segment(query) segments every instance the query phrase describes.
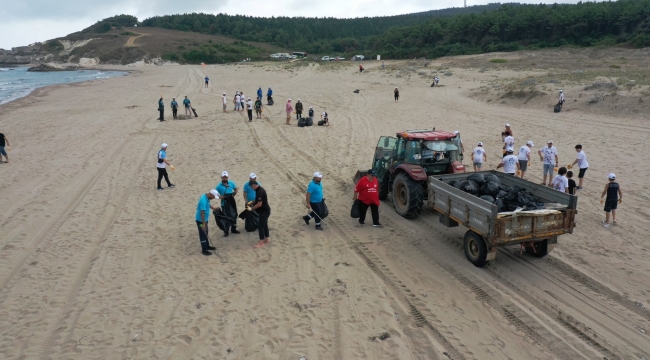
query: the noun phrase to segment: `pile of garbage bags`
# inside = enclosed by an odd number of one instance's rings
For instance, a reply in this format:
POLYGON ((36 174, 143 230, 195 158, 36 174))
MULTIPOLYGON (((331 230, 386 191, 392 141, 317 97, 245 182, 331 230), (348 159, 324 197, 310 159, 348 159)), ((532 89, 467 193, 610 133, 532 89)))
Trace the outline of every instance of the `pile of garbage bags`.
POLYGON ((525 210, 536 210, 544 207, 544 203, 540 201, 540 199, 524 189, 519 187, 502 184, 499 178, 493 174, 486 174, 476 173, 467 177, 465 180, 459 181, 454 180, 447 182, 449 185, 480 198, 488 202, 498 206, 498 212, 514 211, 518 208, 525 210))

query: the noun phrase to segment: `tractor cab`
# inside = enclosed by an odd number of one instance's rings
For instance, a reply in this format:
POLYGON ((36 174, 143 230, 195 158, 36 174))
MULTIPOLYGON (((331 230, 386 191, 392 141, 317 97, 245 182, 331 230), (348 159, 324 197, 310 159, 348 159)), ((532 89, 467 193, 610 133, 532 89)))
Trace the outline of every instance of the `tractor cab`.
MULTIPOLYGON (((465 168, 461 162, 463 158, 460 135, 445 131, 438 131, 434 130, 409 130, 397 133, 395 137, 381 136, 376 147, 372 167, 376 172, 379 183, 379 199, 385 200, 389 193, 393 192, 393 202, 398 212, 403 216, 411 218, 417 216, 423 204, 422 197, 426 193, 428 176, 442 174, 465 172, 465 168)), ((358 171, 355 177, 355 181, 365 175, 365 171, 358 171)))

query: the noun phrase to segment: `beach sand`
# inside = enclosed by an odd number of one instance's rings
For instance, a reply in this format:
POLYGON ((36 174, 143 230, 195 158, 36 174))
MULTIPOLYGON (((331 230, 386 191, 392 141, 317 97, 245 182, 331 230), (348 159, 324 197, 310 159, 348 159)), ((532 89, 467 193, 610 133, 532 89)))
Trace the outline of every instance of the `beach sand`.
MULTIPOLYGON (((11 140, 10 164, 0 164, 0 350, 1 359, 495 359, 606 359, 650 357, 650 297, 648 233, 649 170, 640 160, 650 132, 648 121, 573 111, 554 114, 551 108, 518 108, 469 98, 467 92, 496 75, 466 68, 450 69, 454 75, 441 78, 442 87, 430 88, 430 80, 399 76, 375 62, 364 65, 368 71, 360 75, 354 63, 300 66, 250 64, 246 65, 143 67, 130 76, 48 88, 0 107, 0 130, 11 140), (465 164, 471 167, 469 152, 481 140, 488 152, 488 169, 495 169, 501 154, 501 133, 504 123, 512 124, 518 146, 532 139, 538 148, 553 138, 563 165, 575 160, 574 145, 581 142, 591 164, 578 204, 577 226, 573 234, 560 237, 557 249, 542 260, 519 254, 519 247, 503 248, 485 269, 476 268, 465 259, 462 249, 464 228, 445 228, 427 206, 417 220, 402 219, 387 202, 379 208, 383 228, 361 227, 349 215, 355 171, 370 167, 377 139, 407 129, 433 128, 461 132, 466 150, 465 164), (211 219, 210 236, 219 256, 202 257, 194 217, 198 198, 217 184, 224 169, 241 188, 252 171, 269 194, 271 244, 256 250, 257 232, 224 237, 211 219), (264 108, 264 119, 250 123, 244 114, 221 113, 221 92, 231 99, 237 89, 252 97, 258 86, 274 88, 275 106, 264 108), (304 224, 304 191, 314 171, 321 171, 330 215, 322 232, 304 224), (624 202, 619 208, 620 225, 604 230, 599 221, 605 217, 598 200, 609 172, 615 172, 624 191, 624 202), (287 97, 330 114, 332 127, 286 127, 284 107, 287 97), (162 93, 167 104, 188 94, 200 118, 174 121, 168 108, 165 123, 157 121, 157 99, 162 93), (162 142, 169 143, 170 177, 176 188, 156 191, 156 154, 162 142), (214 82, 205 90, 202 79, 207 73, 214 82), (400 87, 400 103, 393 102, 393 88, 400 87)), ((535 155, 527 176, 533 182, 541 182, 541 164, 535 155)))

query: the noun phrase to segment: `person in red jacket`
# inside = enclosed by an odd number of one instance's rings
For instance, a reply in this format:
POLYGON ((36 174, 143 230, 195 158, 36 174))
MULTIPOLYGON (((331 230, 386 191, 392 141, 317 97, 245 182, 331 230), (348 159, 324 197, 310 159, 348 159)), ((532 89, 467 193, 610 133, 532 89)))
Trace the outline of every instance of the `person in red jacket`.
POLYGON ((377 180, 375 170, 369 169, 365 177, 362 177, 355 186, 353 200, 357 201, 360 212, 359 222, 362 226, 364 223, 368 207, 370 207, 374 227, 380 227, 378 209, 380 204, 379 197, 379 185, 377 180))

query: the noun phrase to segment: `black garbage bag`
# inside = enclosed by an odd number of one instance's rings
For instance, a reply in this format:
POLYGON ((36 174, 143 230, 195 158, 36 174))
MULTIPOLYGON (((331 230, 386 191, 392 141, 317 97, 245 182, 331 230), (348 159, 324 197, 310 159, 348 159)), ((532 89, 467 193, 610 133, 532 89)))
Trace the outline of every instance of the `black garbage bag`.
POLYGON ((501 182, 499 178, 496 175, 492 174, 485 174, 484 176, 485 182, 494 182, 501 186, 501 182))
POLYGON ((462 182, 461 190, 462 190, 468 193, 476 195, 479 191, 479 187, 474 181, 470 180, 467 180, 462 182))
POLYGON ((297 124, 299 128, 300 127, 305 127, 306 125, 306 121, 308 121, 304 118, 300 118, 302 119, 299 119, 297 124))
POLYGON ((494 202, 494 204, 496 204, 498 208, 497 212, 502 212, 506 210, 506 206, 505 205, 502 201, 501 199, 496 199, 494 202))
POLYGON ((480 198, 490 203, 494 203, 495 201, 494 197, 489 195, 484 195, 480 196, 480 198))
POLYGON ((232 195, 227 195, 221 198, 224 200, 223 205, 221 209, 223 213, 229 221, 228 227, 223 231, 228 231, 230 227, 236 226, 236 223, 238 215, 237 207, 235 199, 232 195))
POLYGON ((360 218, 360 214, 359 203, 358 205, 359 200, 355 200, 351 208, 350 214, 351 218, 355 218, 356 219, 360 218))
POLYGON ((321 212, 320 217, 321 215, 321 219, 325 219, 329 214, 328 208, 326 204, 325 199, 323 199, 322 203, 321 212))
POLYGON ((306 118, 305 122, 305 126, 313 126, 313 119, 308 117, 309 118, 306 118))
POLYGON ((562 108, 562 105, 563 104, 559 103, 554 106, 554 113, 558 113, 560 112, 562 108))
POLYGON ((467 180, 473 181, 480 186, 481 185, 485 182, 485 178, 484 174, 476 173, 474 173, 467 177, 467 180))
POLYGON ((229 230, 230 228, 230 220, 223 212, 221 208, 219 208, 215 210, 214 209, 213 213, 217 226, 224 232, 229 230))
POLYGON ((464 186, 465 180, 462 181, 458 181, 454 182, 452 186, 453 186, 458 189, 462 189, 463 184, 464 186))
POLYGON ((496 198, 501 199, 505 198, 505 197, 507 194, 508 193, 502 190, 500 190, 497 195, 496 198))
POLYGON ((239 218, 245 221, 245 230, 248 232, 252 232, 258 230, 259 222, 259 216, 257 212, 253 210, 245 210, 239 214, 239 218))
POLYGON ((487 195, 493 197, 497 196, 500 192, 500 188, 498 184, 494 182, 485 182, 480 188, 480 192, 478 192, 482 195, 487 195))
POLYGON ((447 184, 451 186, 455 187, 455 184, 458 183, 454 180, 452 180, 447 183, 447 184))

